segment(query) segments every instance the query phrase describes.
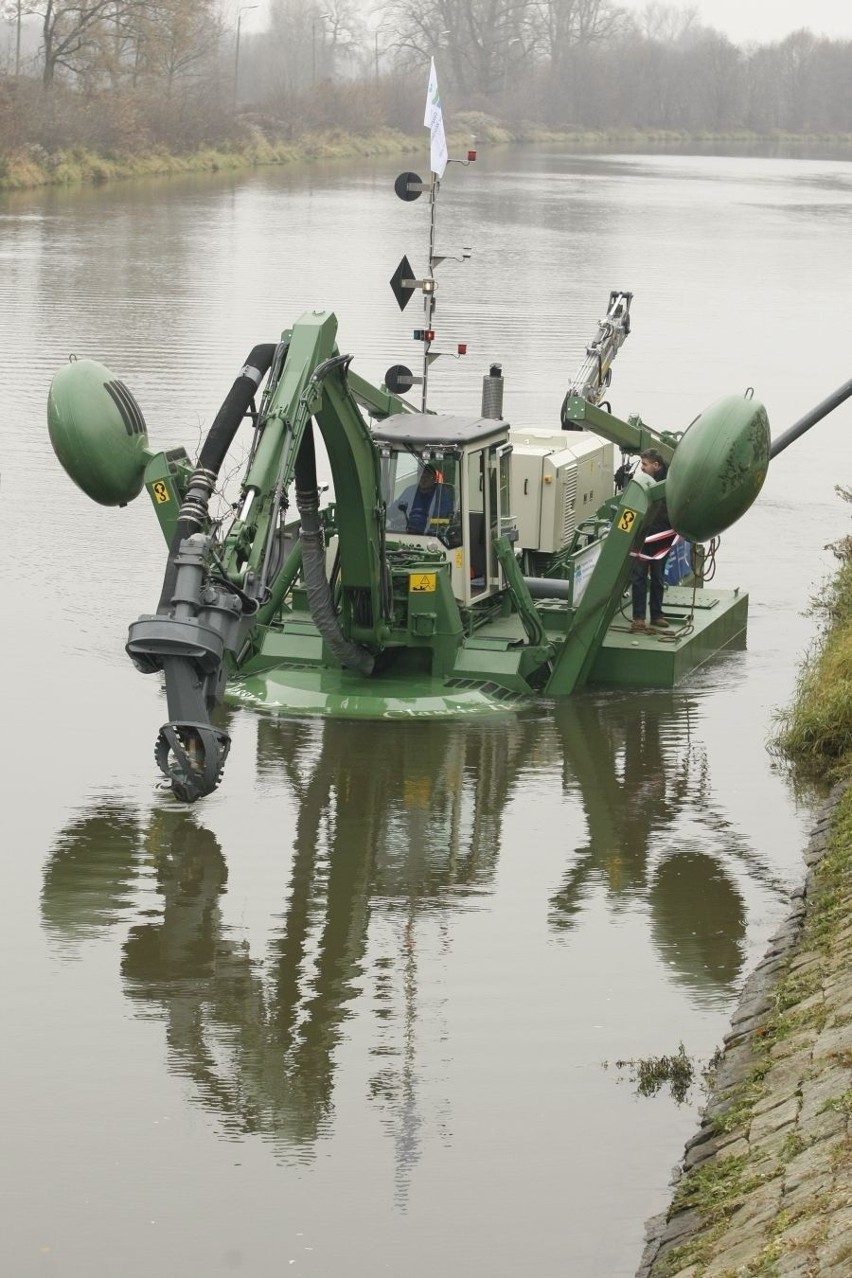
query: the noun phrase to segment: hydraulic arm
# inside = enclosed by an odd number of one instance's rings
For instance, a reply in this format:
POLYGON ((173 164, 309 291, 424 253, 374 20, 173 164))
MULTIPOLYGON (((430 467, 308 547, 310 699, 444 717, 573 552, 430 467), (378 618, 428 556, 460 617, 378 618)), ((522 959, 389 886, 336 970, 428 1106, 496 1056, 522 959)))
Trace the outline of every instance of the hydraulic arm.
POLYGON ((610 294, 606 315, 599 322, 598 331, 586 351, 586 356, 568 390, 561 411, 562 429, 580 430, 585 427, 571 416, 571 401, 578 398, 592 405, 600 405, 611 382, 613 361, 630 332, 630 309, 633 293, 613 290, 610 294))
POLYGON ((156 761, 179 797, 192 802, 217 786, 229 749, 228 733, 210 723, 210 715, 223 696, 229 670, 251 642, 251 633, 264 606, 281 597, 280 578, 293 575, 292 556, 285 554, 283 528, 290 486, 295 484, 301 567, 313 620, 339 664, 369 674, 387 628, 389 597, 384 551, 384 510, 381 504, 378 463, 368 430, 346 385, 347 357, 340 356, 335 348, 336 320, 332 314, 316 313, 304 317, 278 346, 256 347, 218 415, 189 483, 177 520, 157 614, 139 618, 130 628, 127 650, 139 670, 164 672, 170 720, 160 730, 155 750, 156 761), (264 374, 273 368, 258 418, 254 446, 234 520, 221 544, 215 534, 208 505, 226 451, 264 374), (333 604, 326 574, 312 425, 314 417, 324 433, 335 482, 341 537, 342 604, 339 611, 333 604))

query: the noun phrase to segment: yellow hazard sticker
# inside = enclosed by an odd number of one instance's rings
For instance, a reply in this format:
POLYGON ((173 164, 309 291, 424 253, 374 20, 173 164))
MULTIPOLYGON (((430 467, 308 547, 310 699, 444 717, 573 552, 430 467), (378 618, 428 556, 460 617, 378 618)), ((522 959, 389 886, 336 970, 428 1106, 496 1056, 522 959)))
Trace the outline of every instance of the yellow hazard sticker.
POLYGON ((436 587, 437 573, 414 573, 409 575, 409 593, 428 593, 436 591, 436 587))
POLYGON ((162 481, 155 481, 151 486, 154 501, 158 504, 164 504, 170 501, 170 495, 167 485, 162 481))
POLYGON ((455 557, 455 566, 462 569, 464 560, 463 559, 463 553, 461 549, 457 549, 455 557))
POLYGON ((637 517, 637 513, 635 511, 625 508, 622 513, 618 523, 618 528, 622 531, 627 532, 631 531, 637 517))

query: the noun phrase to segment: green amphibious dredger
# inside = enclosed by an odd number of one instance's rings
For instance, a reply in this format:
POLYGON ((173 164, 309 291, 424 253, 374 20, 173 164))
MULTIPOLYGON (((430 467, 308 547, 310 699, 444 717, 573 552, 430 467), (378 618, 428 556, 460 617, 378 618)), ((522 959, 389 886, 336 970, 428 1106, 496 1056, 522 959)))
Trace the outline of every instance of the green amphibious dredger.
POLYGON ((158 608, 130 625, 127 651, 139 671, 164 675, 169 718, 156 739, 155 758, 179 800, 192 802, 218 786, 231 740, 213 714, 222 699, 284 714, 374 718, 452 718, 508 712, 533 698, 564 698, 590 683, 635 687, 669 687, 746 632, 748 595, 704 584, 707 547, 749 507, 762 486, 771 457, 852 394, 851 380, 772 444, 766 410, 750 392, 722 399, 703 412, 683 434, 655 431, 637 416, 621 421, 604 402, 614 357, 629 333, 631 294, 615 290, 562 407, 561 427, 514 425, 503 419, 501 366, 485 375, 479 416, 427 412, 428 373, 438 355, 432 323, 435 289, 435 204, 440 183, 403 173, 395 191, 406 202, 426 191, 431 205, 428 272, 417 280, 405 256, 390 282, 402 308, 417 290, 423 294, 422 377, 397 364, 378 388, 360 377, 337 347, 333 313, 308 312, 274 342, 255 346, 238 374, 194 463, 183 449, 152 452, 141 410, 127 387, 101 364, 85 358, 69 362, 51 382, 47 417, 54 450, 74 482, 100 504, 124 506, 146 487, 169 550, 158 608), (678 541, 669 557, 669 567, 688 574, 665 590, 665 631, 632 632, 627 595, 632 566, 663 500, 678 541), (253 432, 247 466, 228 522, 215 519, 209 507, 228 451, 245 420, 253 432), (331 468, 334 500, 321 507, 313 429, 321 434, 331 468), (670 465, 662 482, 631 469, 630 459, 653 446, 670 465), (419 410, 403 393, 422 385, 419 410), (614 479, 614 445, 622 451, 622 463, 614 479))

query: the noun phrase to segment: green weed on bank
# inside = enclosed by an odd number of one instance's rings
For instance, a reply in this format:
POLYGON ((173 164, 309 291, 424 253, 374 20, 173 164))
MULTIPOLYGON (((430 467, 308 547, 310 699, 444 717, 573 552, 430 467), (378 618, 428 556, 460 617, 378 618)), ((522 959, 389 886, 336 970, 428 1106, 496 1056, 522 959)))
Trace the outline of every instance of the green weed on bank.
MULTIPOLYGON (((832 547, 840 565, 835 575, 812 605, 812 612, 822 620, 822 629, 814 649, 804 660, 792 705, 777 715, 778 730, 771 747, 807 779, 834 782, 852 777, 852 536, 832 547)), ((852 492, 838 487, 837 492, 846 501, 852 500, 852 492)))

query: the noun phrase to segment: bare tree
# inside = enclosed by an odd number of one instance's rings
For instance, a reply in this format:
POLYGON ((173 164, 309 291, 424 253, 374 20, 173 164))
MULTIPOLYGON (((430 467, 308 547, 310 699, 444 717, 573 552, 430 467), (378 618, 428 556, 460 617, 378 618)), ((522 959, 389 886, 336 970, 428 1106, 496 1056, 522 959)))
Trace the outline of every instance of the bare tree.
POLYGON ((845 132, 849 130, 852 119, 852 46, 848 42, 832 41, 824 39, 817 42, 811 61, 803 117, 808 127, 820 132, 845 132))
POLYGON ((221 25, 216 13, 213 0, 156 0, 156 4, 140 6, 134 17, 131 34, 135 49, 133 80, 150 79, 164 83, 166 96, 170 98, 176 81, 195 78, 209 68, 218 50, 221 36, 221 25))
POLYGON ((652 0, 633 19, 635 26, 642 36, 649 40, 670 44, 676 43, 700 25, 698 8, 694 5, 680 7, 652 0))
POLYGON ((35 3, 31 11, 40 17, 42 25, 43 82, 47 87, 53 83, 59 68, 77 72, 109 24, 114 24, 121 11, 121 0, 43 0, 42 4, 35 3))
POLYGON ((566 64, 572 48, 587 49, 605 44, 628 27, 629 23, 626 13, 608 0, 538 0, 536 25, 541 53, 554 74, 559 75, 566 64))
POLYGON ((796 129, 795 121, 802 120, 802 109, 809 81, 812 76, 817 42, 810 30, 801 29, 788 36, 778 47, 779 60, 778 69, 782 92, 782 128, 796 129))
POLYGON ((275 97, 304 91, 342 72, 348 72, 357 57, 359 46, 364 41, 364 23, 356 0, 330 0, 326 5, 320 0, 272 0, 267 37, 262 55, 258 58, 260 79, 268 92, 275 97))
POLYGON ((510 48, 528 49, 532 42, 532 22, 535 0, 425 0, 389 0, 380 8, 384 25, 397 31, 398 45, 421 61, 435 55, 450 74, 441 83, 450 83, 457 91, 470 95, 491 95, 504 89, 510 48))
POLYGON ((31 11, 41 19, 43 70, 43 84, 52 85, 61 69, 91 86, 107 81, 115 89, 124 81, 138 83, 140 76, 165 78, 167 85, 210 56, 218 38, 219 26, 213 10, 215 0, 34 0, 31 11))
POLYGON ((683 49, 678 60, 682 89, 681 128, 721 132, 740 126, 744 115, 745 85, 742 53, 724 35, 704 29, 702 38, 683 49))
POLYGON ((346 66, 356 59, 359 46, 365 40, 366 24, 356 0, 332 0, 326 7, 324 43, 330 52, 332 60, 332 67, 335 69, 339 60, 346 66))

